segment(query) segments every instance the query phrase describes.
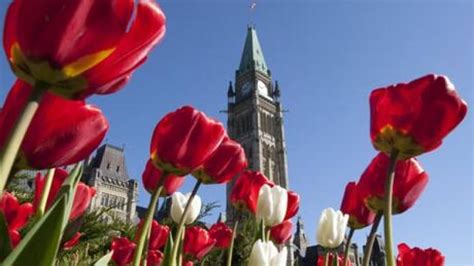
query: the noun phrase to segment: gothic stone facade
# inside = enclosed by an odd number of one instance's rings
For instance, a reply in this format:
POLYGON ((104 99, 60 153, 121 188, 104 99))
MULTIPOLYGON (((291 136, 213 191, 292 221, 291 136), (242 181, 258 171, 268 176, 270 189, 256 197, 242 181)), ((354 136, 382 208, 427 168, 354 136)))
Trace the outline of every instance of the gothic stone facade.
MULTIPOLYGON (((235 89, 231 82, 228 89, 228 119, 227 124, 229 136, 240 143, 244 149, 248 160, 250 169, 260 171, 275 183, 288 189, 287 161, 283 125, 283 116, 278 83, 273 84, 270 70, 268 69, 254 26, 249 26, 240 65, 235 75, 235 89)), ((227 199, 227 216, 229 220, 233 220, 234 212, 227 199)), ((227 195, 229 196, 235 180, 227 184, 227 195)))
MULTIPOLYGON (((230 82, 228 89, 228 117, 227 126, 229 136, 240 143, 245 151, 250 169, 260 171, 277 185, 288 188, 287 160, 284 135, 282 106, 280 100, 280 90, 277 82, 273 83, 271 73, 265 61, 255 28, 249 25, 239 68, 235 74, 235 86, 230 82)), ((230 203, 229 198, 235 179, 227 185, 227 217, 231 222, 236 215, 230 203)), ((292 252, 289 251, 288 265, 292 265, 292 252)))
MULTIPOLYGON (((135 179, 130 179, 127 170, 125 162, 124 149, 107 144, 105 144, 98 149, 95 156, 86 163, 84 174, 82 179, 87 184, 96 188, 96 195, 93 199, 90 206, 90 210, 94 210, 100 208, 111 208, 111 214, 128 222, 135 222, 136 210, 136 206, 138 195, 138 183, 135 179)), ((103 218, 107 220, 108 216, 103 218)))

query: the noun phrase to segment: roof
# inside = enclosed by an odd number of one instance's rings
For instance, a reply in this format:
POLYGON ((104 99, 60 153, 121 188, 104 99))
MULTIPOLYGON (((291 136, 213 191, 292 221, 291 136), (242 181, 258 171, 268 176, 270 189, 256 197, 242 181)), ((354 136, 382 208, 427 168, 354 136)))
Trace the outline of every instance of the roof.
POLYGON ((249 25, 247 30, 247 34, 244 47, 239 68, 239 72, 243 73, 249 70, 255 70, 260 71, 264 73, 268 73, 268 67, 265 61, 264 57, 263 52, 260 45, 255 27, 253 25, 249 25))
POLYGON ((125 181, 129 181, 129 178, 125 162, 124 149, 109 144, 105 144, 98 149, 96 154, 89 167, 94 168, 99 168, 104 176, 111 178, 125 181))

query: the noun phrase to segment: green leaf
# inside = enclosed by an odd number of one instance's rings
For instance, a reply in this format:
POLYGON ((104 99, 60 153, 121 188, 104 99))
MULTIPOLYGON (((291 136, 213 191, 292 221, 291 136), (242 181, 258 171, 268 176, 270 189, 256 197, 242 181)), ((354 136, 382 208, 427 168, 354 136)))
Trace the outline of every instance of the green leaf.
POLYGON ((112 257, 113 252, 111 251, 108 253, 97 261, 98 262, 95 262, 94 266, 107 266, 110 261, 112 257))
POLYGON ((63 234, 68 222, 70 210, 71 210, 76 188, 82 173, 82 164, 77 164, 64 183, 53 205, 42 218, 38 220, 16 248, 8 256, 2 264, 6 266, 13 265, 23 265, 50 266, 54 264, 63 234))
POLYGON ((162 266, 170 266, 172 265, 171 260, 171 256, 173 245, 173 239, 171 235, 171 233, 168 237, 167 242, 164 249, 164 260, 163 258, 162 266))
POLYGON ((7 225, 6 220, 2 212, 0 212, 0 261, 2 261, 12 250, 9 234, 7 225))

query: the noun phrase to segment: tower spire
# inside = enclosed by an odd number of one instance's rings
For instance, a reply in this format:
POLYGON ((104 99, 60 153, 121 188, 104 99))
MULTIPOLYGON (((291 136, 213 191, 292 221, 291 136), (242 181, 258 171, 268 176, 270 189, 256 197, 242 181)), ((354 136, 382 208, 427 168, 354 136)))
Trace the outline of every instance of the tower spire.
POLYGON ((247 34, 243 51, 239 68, 239 73, 243 73, 249 70, 253 70, 260 71, 268 75, 268 68, 264 58, 263 52, 260 45, 255 27, 255 26, 250 24, 247 28, 247 34))

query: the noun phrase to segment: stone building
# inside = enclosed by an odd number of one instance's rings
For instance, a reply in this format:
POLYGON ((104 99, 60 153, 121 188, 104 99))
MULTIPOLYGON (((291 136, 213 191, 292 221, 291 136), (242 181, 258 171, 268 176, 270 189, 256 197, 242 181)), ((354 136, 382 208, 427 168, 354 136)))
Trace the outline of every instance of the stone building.
MULTIPOLYGON (((271 72, 266 63, 256 30, 254 26, 248 26, 244 47, 239 67, 236 71, 234 84, 230 82, 228 88, 228 114, 227 127, 229 136, 240 143, 245 151, 250 169, 262 172, 277 185, 288 189, 287 159, 284 134, 282 105, 280 99, 280 89, 277 81, 273 81, 271 72)), ((227 184, 227 204, 226 217, 231 221, 236 217, 229 200, 230 192, 234 184, 234 180, 227 184)), ((290 254, 288 264, 292 265, 292 258, 290 254)))
MULTIPOLYGON (((288 189, 287 164, 283 124, 283 112, 280 100, 280 90, 277 82, 273 83, 271 73, 266 63, 254 26, 249 26, 239 67, 235 74, 235 88, 231 81, 228 88, 228 117, 227 126, 229 136, 240 143, 244 149, 248 160, 250 169, 260 171, 275 183, 288 189)), ((227 216, 229 220, 233 219, 233 208, 227 200, 227 216)), ((229 198, 234 181, 227 184, 227 194, 229 198)))
MULTIPOLYGON (((124 153, 124 149, 108 144, 103 144, 97 151, 94 157, 86 162, 82 179, 88 185, 96 188, 96 195, 93 199, 90 206, 90 210, 101 208, 111 208, 110 214, 128 222, 136 222, 136 213, 138 194, 138 182, 129 177, 126 166, 124 153)), ((103 218, 108 221, 108 216, 103 218)))
MULTIPOLYGON (((300 217, 298 216, 296 230, 293 241, 294 249, 295 266, 313 266, 317 265, 318 257, 326 255, 322 246, 316 245, 310 246, 304 230, 304 224, 300 217)), ((380 235, 376 235, 376 240, 374 244, 369 265, 372 266, 385 266, 385 258, 384 241, 380 235)), ((357 243, 351 243, 348 257, 353 266, 362 266, 363 253, 365 249, 359 250, 357 243)), ((338 252, 342 257, 344 254, 345 241, 339 248, 338 252)))

